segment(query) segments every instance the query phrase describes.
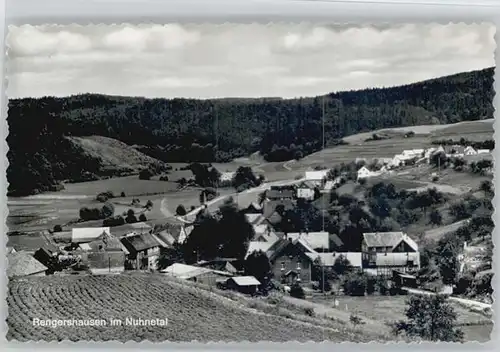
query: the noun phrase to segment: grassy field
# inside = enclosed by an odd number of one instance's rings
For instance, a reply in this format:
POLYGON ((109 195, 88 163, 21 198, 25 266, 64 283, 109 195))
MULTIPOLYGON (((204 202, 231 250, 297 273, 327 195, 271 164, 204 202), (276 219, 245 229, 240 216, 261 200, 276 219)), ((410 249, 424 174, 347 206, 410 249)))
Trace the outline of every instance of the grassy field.
POLYGON ((493 119, 483 120, 444 125, 431 125, 411 126, 398 128, 386 129, 362 133, 346 137, 343 139, 350 144, 325 149, 316 153, 310 155, 295 163, 291 164, 293 170, 299 170, 303 171, 309 169, 319 166, 331 167, 336 164, 353 161, 357 158, 369 158, 392 157, 406 149, 418 149, 432 147, 432 141, 439 139, 451 139, 458 140, 463 137, 475 141, 481 141, 493 138, 493 119), (375 141, 365 141, 375 133, 382 133, 392 137, 387 139, 375 141), (410 131, 415 132, 415 136, 410 138, 405 138, 404 134, 410 131))
MULTIPOLYGON (((405 318, 404 312, 407 307, 406 302, 407 296, 372 296, 360 297, 338 296, 339 305, 338 309, 356 315, 380 322, 382 327, 387 322, 394 322, 405 318)), ((455 303, 451 303, 457 314, 457 324, 462 325, 466 340, 484 342, 489 340, 493 325, 491 319, 486 317, 480 313, 471 311, 455 303)), ((318 302, 333 307, 333 300, 325 301, 319 298, 318 302)))
POLYGON ((59 276, 26 278, 13 280, 9 282, 7 302, 9 313, 7 338, 23 341, 36 340, 52 341, 71 340, 109 340, 126 341, 130 340, 169 341, 267 341, 345 341, 368 342, 371 336, 350 330, 338 323, 330 322, 328 327, 293 319, 278 311, 264 312, 242 306, 240 303, 197 287, 157 274, 128 275, 123 274, 112 276, 59 276), (50 328, 33 325, 32 318, 47 319, 103 319, 109 324, 99 327, 60 327, 50 328), (125 321, 126 318, 143 319, 168 318, 168 326, 134 327, 126 324, 110 326, 110 319, 119 319, 125 321))

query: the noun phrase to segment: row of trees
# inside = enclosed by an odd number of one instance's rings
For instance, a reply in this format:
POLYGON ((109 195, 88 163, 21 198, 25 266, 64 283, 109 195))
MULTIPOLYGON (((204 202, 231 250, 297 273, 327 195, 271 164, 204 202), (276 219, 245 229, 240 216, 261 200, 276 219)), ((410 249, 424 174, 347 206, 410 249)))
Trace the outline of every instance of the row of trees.
POLYGON ((471 146, 475 149, 484 149, 493 150, 495 147, 495 141, 491 139, 483 141, 471 141, 463 137, 458 140, 449 139, 445 140, 436 140, 432 141, 432 144, 437 145, 456 145, 465 146, 463 147, 471 146))

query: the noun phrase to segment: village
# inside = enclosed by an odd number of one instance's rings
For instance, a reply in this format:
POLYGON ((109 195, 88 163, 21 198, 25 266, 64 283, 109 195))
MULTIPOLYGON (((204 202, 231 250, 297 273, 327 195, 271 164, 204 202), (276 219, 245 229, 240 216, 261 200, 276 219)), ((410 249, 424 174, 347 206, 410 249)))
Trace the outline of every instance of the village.
MULTIPOLYGON (((391 158, 373 160, 357 159, 349 166, 307 171, 298 179, 263 189, 250 204, 238 210, 253 229, 244 258, 216 257, 192 260, 189 264, 173 253, 188 240, 195 227, 200 214, 209 210, 205 204, 185 215, 176 215, 176 222, 165 221, 162 225, 152 225, 141 221, 120 226, 76 228, 47 234, 48 244, 30 251, 8 246, 8 277, 13 278, 52 275, 96 275, 119 274, 132 271, 153 272, 205 285, 215 290, 232 290, 253 296, 266 295, 273 290, 298 298, 307 299, 318 296, 363 295, 374 293, 397 295, 412 292, 459 294, 459 282, 455 280, 443 280, 437 285, 426 286, 421 277, 423 268, 422 257, 424 251, 417 238, 413 238, 404 231, 361 231, 359 241, 346 241, 346 237, 325 228, 324 220, 321 228, 308 229, 307 220, 305 226, 285 226, 287 212, 306 208, 315 202, 332 202, 332 193, 337 199, 337 216, 342 217, 342 202, 358 202, 359 209, 366 207, 366 201, 334 193, 350 182, 351 187, 359 187, 376 178, 379 186, 394 176, 419 167, 432 167, 435 171, 428 175, 427 186, 414 190, 415 194, 426 192, 440 193, 432 182, 438 180, 440 168, 453 168, 459 159, 474 163, 480 160, 491 160, 491 150, 456 145, 440 146, 435 148, 407 150, 391 158)), ((476 245, 462 241, 462 249, 455 259, 459 266, 459 273, 474 271, 486 273, 491 272, 491 257, 486 256, 487 248, 483 243, 476 245)), ((229 183, 235 173, 223 173, 220 177, 221 184, 229 183)), ((492 174, 492 165, 488 164, 481 172, 484 176, 492 174)), ((362 214, 357 221, 365 222, 362 214)), ((351 221, 355 221, 349 208, 351 221)))

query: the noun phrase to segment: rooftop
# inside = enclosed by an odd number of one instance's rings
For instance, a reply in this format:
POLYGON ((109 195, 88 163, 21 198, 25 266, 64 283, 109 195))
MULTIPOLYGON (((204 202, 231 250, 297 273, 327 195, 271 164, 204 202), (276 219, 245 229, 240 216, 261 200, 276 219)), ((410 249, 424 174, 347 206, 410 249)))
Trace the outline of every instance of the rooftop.
POLYGON ((170 266, 160 271, 166 274, 172 276, 183 279, 189 279, 203 274, 212 272, 213 270, 211 269, 200 267, 179 263, 175 263, 170 266))
POLYGON ((15 277, 26 276, 34 274, 43 272, 48 269, 46 266, 41 263, 28 253, 23 251, 14 252, 7 255, 8 264, 7 267, 7 277, 15 277))
POLYGON ((131 236, 122 237, 121 242, 129 249, 133 249, 138 252, 155 247, 160 246, 160 244, 151 234, 147 233, 141 234, 135 234, 131 236))
POLYGON ((261 284, 255 277, 251 276, 239 276, 237 277, 232 277, 231 279, 239 286, 246 286, 259 285, 261 284))

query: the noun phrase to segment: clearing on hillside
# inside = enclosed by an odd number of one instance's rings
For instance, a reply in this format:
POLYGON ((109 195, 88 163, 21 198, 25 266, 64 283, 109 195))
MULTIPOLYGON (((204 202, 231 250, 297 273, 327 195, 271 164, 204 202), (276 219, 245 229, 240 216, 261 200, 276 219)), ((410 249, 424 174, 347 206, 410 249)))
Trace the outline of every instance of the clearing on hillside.
POLYGON ((9 312, 7 339, 20 341, 39 340, 52 341, 73 340, 113 340, 126 341, 130 340, 169 341, 274 341, 278 342, 293 341, 369 341, 369 337, 362 334, 349 332, 339 324, 339 329, 327 329, 275 315, 264 314, 245 308, 228 299, 205 290, 181 283, 164 276, 151 274, 147 275, 85 276, 60 276, 21 278, 10 281, 7 300, 9 312), (70 319, 103 319, 109 322, 106 326, 63 326, 51 328, 33 325, 32 318, 65 320, 70 319), (132 326, 125 324, 126 318, 141 319, 161 319, 168 318, 168 326, 132 326), (111 326, 110 319, 119 319, 123 321, 122 325, 111 326))
POLYGON ((115 139, 101 136, 90 136, 86 137, 67 137, 76 144, 83 148, 85 152, 95 157, 99 157, 102 161, 102 168, 106 170, 122 170, 127 169, 133 172, 138 172, 142 169, 152 166, 159 165, 165 165, 165 163, 144 154, 136 150, 135 148, 115 139))

